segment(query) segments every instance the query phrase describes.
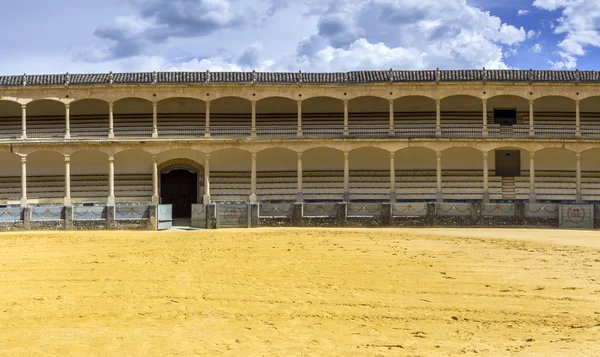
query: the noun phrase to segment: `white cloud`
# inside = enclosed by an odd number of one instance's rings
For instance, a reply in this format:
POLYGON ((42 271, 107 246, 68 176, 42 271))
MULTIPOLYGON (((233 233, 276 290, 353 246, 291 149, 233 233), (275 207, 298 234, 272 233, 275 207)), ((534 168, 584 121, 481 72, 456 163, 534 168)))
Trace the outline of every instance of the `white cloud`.
POLYGON ((517 14, 519 15, 517 16, 522 16, 526 15, 531 11, 527 10, 518 10, 517 14))
POLYGON ((532 48, 532 52, 536 53, 540 53, 542 50, 542 45, 538 43, 536 43, 532 48))
POLYGON ((533 30, 529 30, 527 33, 527 38, 528 40, 535 39, 539 38, 541 35, 541 31, 537 31, 537 32, 533 30))
POLYGON ((552 11, 562 9, 561 17, 557 19, 556 24, 553 28, 555 34, 565 35, 563 39, 558 45, 559 50, 557 54, 560 59, 555 61, 550 61, 553 67, 559 69, 569 69, 576 68, 577 64, 577 58, 586 55, 586 47, 600 47, 600 2, 596 0, 535 0, 533 5, 541 9, 552 11))

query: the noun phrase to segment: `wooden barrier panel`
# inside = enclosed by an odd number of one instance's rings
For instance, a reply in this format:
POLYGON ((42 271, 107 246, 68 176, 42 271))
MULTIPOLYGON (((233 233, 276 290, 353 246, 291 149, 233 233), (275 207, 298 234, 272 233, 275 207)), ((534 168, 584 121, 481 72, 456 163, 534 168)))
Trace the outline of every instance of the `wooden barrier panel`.
POLYGON ((149 218, 148 205, 123 205, 115 207, 115 217, 117 220, 128 219, 145 219, 149 218))
POLYGON ((530 218, 552 218, 557 219, 559 215, 559 205, 552 203, 533 203, 525 205, 525 217, 530 218))
POLYGON ((18 207, 8 207, 4 208, 0 208, 0 222, 11 222, 20 221, 22 217, 22 208, 18 207))
POLYGON ((32 221, 48 221, 59 220, 63 219, 63 206, 31 206, 32 212, 32 221))
POLYGON ((293 204, 289 203, 261 203, 259 206, 259 217, 278 218, 291 218, 293 213, 293 204))
POLYGON ((569 205, 561 204, 559 209, 560 227, 563 228, 571 228, 594 229, 594 205, 569 205))
POLYGON ((172 205, 168 204, 164 204, 166 205, 158 205, 157 209, 158 217, 158 225, 157 229, 160 230, 166 230, 172 228, 172 205))
POLYGON ((193 204, 191 209, 192 213, 191 220, 191 227, 196 228, 206 228, 206 205, 202 204, 193 204))
POLYGON ((337 217, 337 208, 336 203, 305 203, 303 209, 303 216, 308 217, 337 217))
POLYGON ((515 205, 511 203, 483 203, 482 206, 482 216, 501 217, 514 217, 516 213, 515 205))
POLYGON ((427 204, 420 202, 412 202, 410 203, 396 203, 392 204, 392 217, 422 217, 427 215, 427 204))
POLYGON ((381 203, 353 203, 347 203, 347 215, 350 217, 379 217, 383 215, 383 207, 381 203))
POLYGON ((460 203, 441 203, 437 204, 437 216, 473 216, 473 209, 471 203, 460 203))
POLYGON ((105 220, 107 214, 106 210, 106 206, 74 206, 73 209, 73 219, 77 221, 80 220, 105 220))
POLYGON ((217 228, 247 228, 250 226, 249 221, 249 204, 217 204, 217 228))

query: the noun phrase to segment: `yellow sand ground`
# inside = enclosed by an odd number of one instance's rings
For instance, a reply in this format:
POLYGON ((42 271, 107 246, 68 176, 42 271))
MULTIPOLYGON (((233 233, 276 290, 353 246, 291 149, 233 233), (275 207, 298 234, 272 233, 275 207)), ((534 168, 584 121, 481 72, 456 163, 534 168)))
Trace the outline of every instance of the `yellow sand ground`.
POLYGON ((24 233, 0 234, 0 356, 419 356, 485 355, 490 356, 600 356, 600 232, 560 231, 556 230, 466 229, 259 229, 200 232, 122 232, 24 233))

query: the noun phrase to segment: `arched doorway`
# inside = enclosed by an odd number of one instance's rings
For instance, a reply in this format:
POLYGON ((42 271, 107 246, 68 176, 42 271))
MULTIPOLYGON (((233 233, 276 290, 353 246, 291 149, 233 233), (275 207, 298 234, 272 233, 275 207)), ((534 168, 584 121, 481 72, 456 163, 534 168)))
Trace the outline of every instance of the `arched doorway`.
POLYGON ((197 204, 202 202, 204 170, 203 166, 194 161, 187 159, 174 159, 163 162, 159 167, 160 177, 159 186, 160 204, 172 204, 173 219, 191 219, 192 205, 197 204))

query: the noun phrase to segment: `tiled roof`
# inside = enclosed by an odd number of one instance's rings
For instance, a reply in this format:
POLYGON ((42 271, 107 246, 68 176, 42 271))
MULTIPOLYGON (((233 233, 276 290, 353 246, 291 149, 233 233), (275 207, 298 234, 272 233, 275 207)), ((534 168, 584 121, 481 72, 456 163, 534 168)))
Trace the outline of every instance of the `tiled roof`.
POLYGON ((0 86, 4 87, 19 86, 96 85, 121 84, 193 84, 228 83, 247 84, 252 83, 279 84, 359 84, 397 82, 533 82, 563 82, 600 83, 600 71, 560 71, 538 70, 424 70, 414 71, 392 70, 319 73, 285 72, 160 72, 87 74, 69 74, 8 76, 0 76, 0 86))

